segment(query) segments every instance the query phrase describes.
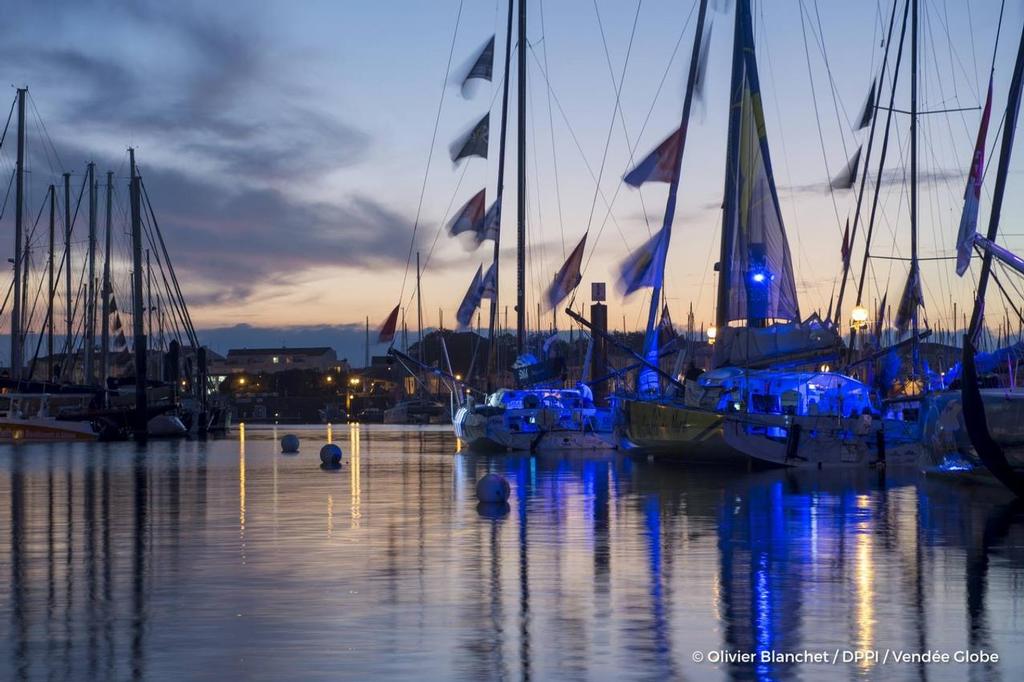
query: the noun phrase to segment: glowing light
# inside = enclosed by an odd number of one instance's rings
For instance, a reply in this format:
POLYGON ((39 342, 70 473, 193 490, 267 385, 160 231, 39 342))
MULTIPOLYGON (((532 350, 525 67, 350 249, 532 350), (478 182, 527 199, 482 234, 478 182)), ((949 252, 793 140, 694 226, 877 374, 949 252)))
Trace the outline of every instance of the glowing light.
POLYGON ((761 272, 753 273, 752 280, 757 283, 761 283, 764 282, 766 278, 765 274, 761 272))
POLYGON ((332 383, 333 381, 333 377, 329 375, 326 378, 326 382, 328 383, 332 383))
POLYGON ((461 374, 456 374, 455 377, 456 381, 461 381, 462 379, 462 378, 461 374))
POLYGON ((709 344, 714 344, 716 340, 717 336, 717 329, 714 325, 708 328, 706 333, 709 344))
POLYGON ((244 377, 239 377, 236 383, 240 386, 244 386, 246 383, 246 378, 244 377))
POLYGON ((360 383, 360 378, 358 377, 351 377, 349 380, 349 384, 353 386, 358 386, 360 383))
POLYGON ((861 328, 866 325, 869 316, 869 312, 865 307, 858 305, 853 310, 851 314, 851 320, 854 327, 861 328))
POLYGON ((829 364, 822 364, 819 369, 820 372, 825 373, 830 372, 831 368, 829 364))

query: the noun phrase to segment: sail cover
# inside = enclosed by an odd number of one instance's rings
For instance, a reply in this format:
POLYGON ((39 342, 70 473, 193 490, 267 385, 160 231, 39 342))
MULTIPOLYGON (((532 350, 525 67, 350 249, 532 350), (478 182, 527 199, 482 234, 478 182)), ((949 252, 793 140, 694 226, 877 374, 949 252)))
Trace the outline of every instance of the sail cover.
POLYGON ((773 175, 760 93, 749 0, 738 0, 732 74, 728 150, 727 158, 720 272, 718 321, 721 326, 737 319, 762 325, 772 320, 798 321, 800 317, 791 257, 773 175))

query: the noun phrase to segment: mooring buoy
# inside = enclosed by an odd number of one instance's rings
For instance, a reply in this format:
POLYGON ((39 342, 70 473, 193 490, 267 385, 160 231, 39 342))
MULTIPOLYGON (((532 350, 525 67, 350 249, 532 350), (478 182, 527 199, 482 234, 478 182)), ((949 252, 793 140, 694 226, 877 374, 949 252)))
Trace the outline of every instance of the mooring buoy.
POLYGON ((300 442, 298 436, 291 434, 286 434, 281 440, 281 448, 282 452, 291 454, 299 452, 300 442))
POLYGON ((323 445, 320 451, 320 458, 322 463, 326 466, 340 466, 343 452, 338 445, 331 443, 323 445))
POLYGON ((476 485, 476 493, 479 501, 489 503, 504 503, 508 501, 510 494, 510 486, 507 480, 502 476, 490 472, 480 479, 476 485))

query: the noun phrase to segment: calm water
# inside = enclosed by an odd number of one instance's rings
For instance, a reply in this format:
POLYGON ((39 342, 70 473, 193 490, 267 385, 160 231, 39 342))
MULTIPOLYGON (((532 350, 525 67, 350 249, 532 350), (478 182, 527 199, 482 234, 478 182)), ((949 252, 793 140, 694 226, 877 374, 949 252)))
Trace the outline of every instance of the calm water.
POLYGON ((331 436, 346 452, 341 471, 322 471, 317 453, 329 432, 302 428, 302 454, 280 455, 274 431, 252 429, 223 441, 154 443, 141 452, 131 444, 47 445, 0 449, 0 568, 9 578, 0 585, 0 679, 806 679, 1024 679, 1024 512, 995 489, 959 486, 909 475, 755 473, 697 470, 617 456, 489 457, 460 453, 448 432, 336 427, 331 436), (898 664, 694 663, 694 652, 883 650, 983 650, 1000 655, 999 664, 898 664), (509 508, 478 511, 473 484, 487 470, 504 472, 513 490, 509 508))

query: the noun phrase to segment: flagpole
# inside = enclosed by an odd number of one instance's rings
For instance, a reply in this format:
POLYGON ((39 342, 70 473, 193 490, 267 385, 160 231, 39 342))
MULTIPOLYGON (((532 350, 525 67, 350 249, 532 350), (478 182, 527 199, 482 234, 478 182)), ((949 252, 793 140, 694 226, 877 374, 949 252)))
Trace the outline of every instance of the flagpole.
POLYGON ((494 292, 489 311, 489 319, 485 386, 488 393, 493 390, 492 375, 492 361, 497 360, 494 352, 495 340, 495 331, 499 299, 498 295, 500 270, 500 217, 504 184, 506 148, 511 50, 513 31, 513 0, 508 0, 508 8, 503 87, 497 176, 496 199, 499 204, 499 228, 494 236, 493 255, 493 266, 495 270, 494 292))
POLYGON ((918 134, 917 126, 918 48, 918 25, 919 13, 918 0, 912 0, 911 61, 910 143, 911 167, 910 191, 911 239, 911 278, 907 285, 915 287, 911 293, 914 297, 911 316, 912 338, 912 370, 915 375, 919 375, 920 365, 919 322, 918 313, 921 302, 917 295, 920 288, 918 250, 918 198, 917 175, 918 154, 917 150, 918 134))
MULTIPOLYGON (((669 189, 662 229, 664 243, 659 247, 667 251, 670 240, 672 224, 676 207, 679 182, 681 174, 681 166, 687 135, 687 128, 691 110, 694 90, 697 77, 703 33, 707 10, 707 0, 701 0, 692 50, 679 132, 680 138, 673 161, 673 173, 669 189)), ((652 289, 648 320, 644 346, 644 357, 650 361, 651 356, 657 358, 658 352, 655 325, 662 292, 664 276, 664 259, 662 259, 661 270, 652 289)))
POLYGON ((526 277, 525 267, 526 209, 526 84, 527 75, 526 68, 526 0, 519 0, 518 27, 518 88, 517 97, 518 101, 517 140, 517 300, 516 305, 517 327, 517 354, 522 355, 525 347, 526 329, 526 297, 525 293, 526 277))

